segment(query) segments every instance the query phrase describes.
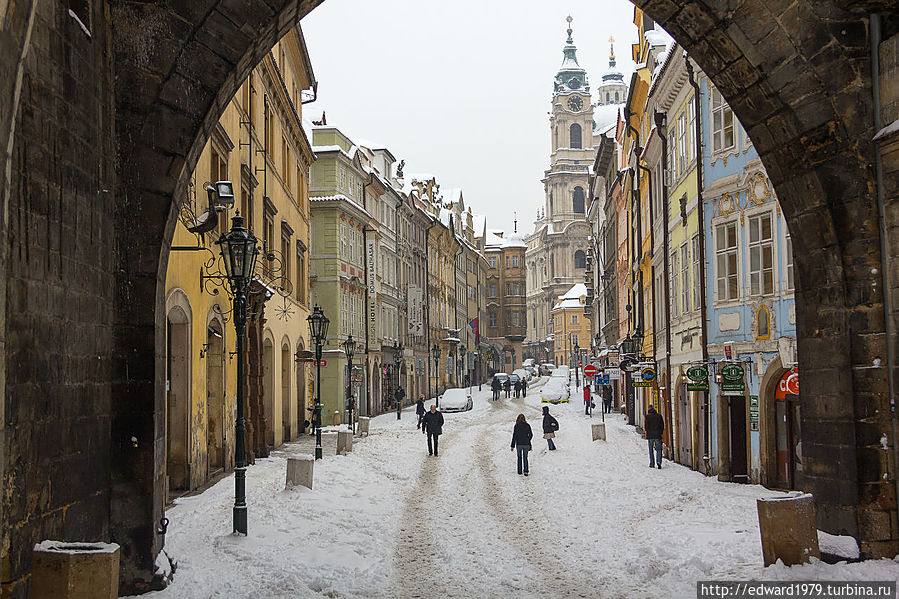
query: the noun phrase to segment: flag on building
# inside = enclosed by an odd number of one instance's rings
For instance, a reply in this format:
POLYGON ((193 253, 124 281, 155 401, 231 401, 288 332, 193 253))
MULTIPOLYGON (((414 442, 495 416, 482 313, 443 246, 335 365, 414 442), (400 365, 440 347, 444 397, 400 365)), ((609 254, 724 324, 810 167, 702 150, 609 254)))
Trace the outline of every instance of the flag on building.
POLYGON ((475 337, 475 341, 476 345, 480 345, 479 322, 478 316, 469 322, 469 326, 470 326, 475 337))

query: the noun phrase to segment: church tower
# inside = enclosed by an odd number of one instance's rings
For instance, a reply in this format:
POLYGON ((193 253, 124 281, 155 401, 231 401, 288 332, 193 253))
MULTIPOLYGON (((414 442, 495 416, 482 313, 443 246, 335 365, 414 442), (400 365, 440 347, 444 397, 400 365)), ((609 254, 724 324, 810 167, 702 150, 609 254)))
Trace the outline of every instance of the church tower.
POLYGON ((624 80, 623 74, 616 68, 616 60, 614 50, 614 38, 609 38, 610 46, 609 67, 602 77, 602 82, 597 91, 597 106, 612 105, 622 104, 626 102, 627 94, 627 85, 624 80))
POLYGON ((595 157, 594 138, 594 109, 586 70, 578 64, 571 25, 573 19, 569 16, 566 42, 563 48, 563 61, 554 78, 551 98, 550 125, 551 146, 550 165, 542 180, 545 192, 544 206, 535 223, 535 231, 527 239, 527 297, 528 319, 527 337, 531 348, 531 357, 540 358, 553 346, 553 331, 550 314, 555 302, 575 284, 583 283, 590 230, 586 220, 589 188, 589 170, 595 157))

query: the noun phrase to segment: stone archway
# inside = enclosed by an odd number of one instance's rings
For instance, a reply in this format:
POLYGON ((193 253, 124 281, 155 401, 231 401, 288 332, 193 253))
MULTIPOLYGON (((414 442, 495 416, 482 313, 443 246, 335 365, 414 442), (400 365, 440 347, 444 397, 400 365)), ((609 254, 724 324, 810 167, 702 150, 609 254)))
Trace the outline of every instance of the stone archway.
MULTIPOLYGON (((122 545, 122 592, 137 592, 152 588, 155 559, 165 540, 156 530, 165 506, 164 470, 154 449, 165 442, 164 279, 177 202, 183 197, 187 178, 226 102, 262 55, 319 0, 248 0, 239 9, 213 0, 186 3, 88 3, 89 38, 68 15, 65 3, 9 3, 0 35, 0 159, 4 179, 0 261, 0 331, 2 348, 3 421, 24 421, 36 397, 90 394, 98 442, 87 455, 65 446, 43 449, 35 462, 50 466, 5 473, 9 489, 3 508, 10 585, 26 584, 31 548, 41 535, 78 538, 100 534, 122 545), (25 486, 67 475, 76 459, 104 472, 66 506, 71 525, 58 522, 56 501, 26 511, 25 486), (46 359, 94 361, 100 356, 98 372, 70 368, 70 379, 48 381, 41 373, 16 367, 46 359), (74 321, 81 333, 44 351, 29 332, 70 328, 74 321), (71 52, 79 54, 79 77, 59 77, 72 71, 71 52), (76 251, 56 243, 62 231, 76 251), (40 302, 18 302, 33 292, 40 302), (73 297, 82 308, 73 316, 73 297), (8 522, 8 513, 27 514, 8 522)), ((683 45, 714 82, 748 130, 779 196, 794 243, 799 357, 805 368, 802 414, 807 488, 816 494, 820 527, 832 533, 855 535, 866 556, 893 555, 899 548, 899 532, 889 518, 896 508, 891 457, 879 446, 881 431, 890 431, 887 379, 884 368, 871 367, 886 357, 883 288, 871 271, 881 268, 875 191, 871 83, 866 10, 883 9, 885 37, 898 30, 893 1, 824 0, 812 3, 713 3, 696 0, 634 0, 683 45), (832 430, 840 430, 851 443, 842 443, 832 430)), ((14 463, 31 450, 28 423, 15 444, 4 438, 0 463, 14 463)), ((896 181, 887 181, 886 198, 896 198, 896 181)), ((60 400, 50 415, 65 417, 60 400)))

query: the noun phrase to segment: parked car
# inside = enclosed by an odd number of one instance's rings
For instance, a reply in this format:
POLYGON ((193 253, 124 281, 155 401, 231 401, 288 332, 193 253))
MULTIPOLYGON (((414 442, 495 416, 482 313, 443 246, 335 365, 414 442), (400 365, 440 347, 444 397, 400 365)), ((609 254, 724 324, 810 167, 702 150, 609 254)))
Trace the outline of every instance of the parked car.
POLYGON ((439 408, 441 412, 455 412, 472 410, 473 405, 472 398, 467 389, 457 388, 447 389, 439 398, 439 408))
POLYGON ((551 377, 549 381, 541 388, 541 402, 554 404, 563 403, 569 403, 570 390, 566 381, 559 377, 551 377))
POLYGON ((513 391, 516 383, 521 379, 520 375, 513 372, 513 373, 509 375, 509 377, 512 387, 513 391))
POLYGON ((550 375, 556 367, 554 364, 548 363, 544 363, 540 365, 540 370, 542 375, 550 375))
POLYGON ((550 378, 564 378, 567 382, 570 378, 570 369, 567 365, 563 365, 551 371, 550 378))
MULTIPOLYGON (((513 371, 513 375, 519 376, 521 380, 528 381, 530 380, 530 376, 527 370, 522 368, 523 369, 517 369, 513 371)), ((513 383, 514 385, 514 380, 513 383)))
POLYGON ((493 379, 496 380, 498 379, 501 384, 504 384, 505 382, 509 377, 510 376, 506 373, 500 372, 501 373, 496 373, 493 375, 493 379))
POLYGON ((536 368, 537 367, 531 366, 525 366, 524 369, 525 370, 530 374, 531 379, 533 379, 539 377, 539 373, 536 368))
POLYGON ((530 359, 525 359, 523 362, 523 367, 526 368, 530 366, 534 366, 536 364, 536 360, 532 358, 528 358, 530 359))

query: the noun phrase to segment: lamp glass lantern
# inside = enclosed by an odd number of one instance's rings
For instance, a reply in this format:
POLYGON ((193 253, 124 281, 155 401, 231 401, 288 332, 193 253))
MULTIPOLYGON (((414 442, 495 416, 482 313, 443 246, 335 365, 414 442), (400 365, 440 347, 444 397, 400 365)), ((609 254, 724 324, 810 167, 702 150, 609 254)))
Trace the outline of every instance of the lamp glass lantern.
POLYGON ((324 314, 321 307, 316 305, 307 320, 309 324, 311 336, 317 345, 322 345, 327 335, 327 331, 329 323, 329 319, 324 314))
POLYGON ((350 334, 342 345, 344 351, 348 359, 352 359, 354 357, 356 348, 356 342, 350 334))
POLYGON ((233 289, 243 289, 249 281, 255 269, 256 261, 258 255, 257 240, 245 227, 243 217, 238 212, 232 219, 232 229, 221 237, 216 243, 220 245, 227 277, 231 283, 233 289))
POLYGON ((432 348, 432 355, 436 364, 439 361, 440 355, 440 350, 439 345, 435 344, 432 348))
POLYGON ((393 346, 393 355, 395 364, 399 365, 402 360, 403 350, 403 346, 395 342, 393 346))

